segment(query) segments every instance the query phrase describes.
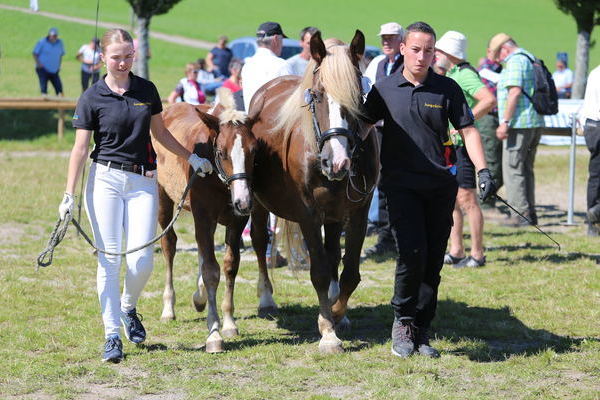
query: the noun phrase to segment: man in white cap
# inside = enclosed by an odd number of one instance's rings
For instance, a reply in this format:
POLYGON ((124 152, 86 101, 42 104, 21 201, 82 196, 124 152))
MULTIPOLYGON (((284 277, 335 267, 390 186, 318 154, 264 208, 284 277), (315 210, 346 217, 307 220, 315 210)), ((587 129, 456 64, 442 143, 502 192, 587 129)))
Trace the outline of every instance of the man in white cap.
MULTIPOLYGON (((503 178, 506 189, 508 202, 519 212, 527 217, 532 224, 536 225, 538 221, 535 209, 535 188, 534 165, 535 157, 544 124, 543 116, 537 113, 530 99, 533 95, 535 88, 533 64, 534 56, 530 52, 518 47, 515 41, 505 33, 499 33, 490 40, 489 46, 492 56, 505 65, 501 73, 497 87, 499 123, 496 134, 499 139, 504 141, 503 146, 503 178)), ((505 223, 509 226, 518 226, 530 224, 514 213, 505 223)))
POLYGON ((402 36, 403 30, 402 26, 395 22, 390 22, 381 25, 379 34, 381 41, 381 46, 383 54, 376 57, 370 62, 364 74, 367 77, 374 83, 378 80, 393 73, 403 62, 403 58, 400 52, 400 44, 402 40, 402 36))
POLYGON ((258 27, 256 35, 258 47, 255 54, 247 59, 242 69, 241 74, 243 86, 243 95, 245 110, 249 112, 250 103, 254 94, 262 85, 271 80, 280 76, 292 74, 289 67, 283 59, 279 57, 281 54, 283 43, 283 38, 287 37, 283 32, 279 23, 273 22, 265 22, 258 27))
MULTIPOLYGON (((379 35, 381 39, 381 45, 383 54, 374 58, 370 63, 366 70, 364 75, 374 83, 394 73, 403 62, 403 57, 400 53, 400 44, 402 40, 403 27, 395 22, 391 22, 381 25, 379 35)), ((365 257, 376 257, 395 252, 395 245, 389 222, 386 198, 382 186, 378 185, 377 196, 373 196, 373 201, 377 201, 378 209, 378 238, 375 245, 365 250, 365 257)), ((382 123, 377 128, 379 142, 381 142, 381 137, 382 123)))
MULTIPOLYGON (((443 261, 457 268, 468 267, 481 267, 486 264, 483 248, 483 215, 476 197, 476 186, 475 168, 467 152, 461 137, 453 128, 452 130, 454 141, 456 145, 457 163, 457 181, 459 186, 453 216, 454 221, 450 237, 450 249, 443 261), (463 227, 463 210, 469 219, 471 235, 471 255, 466 256, 462 237, 463 227)), ((472 111, 475 121, 484 116, 495 106, 496 102, 494 95, 485 87, 476 70, 466 61, 467 39, 462 33, 454 31, 448 31, 435 43, 436 53, 436 63, 446 70, 446 76, 456 81, 461 88, 468 104, 472 111)))

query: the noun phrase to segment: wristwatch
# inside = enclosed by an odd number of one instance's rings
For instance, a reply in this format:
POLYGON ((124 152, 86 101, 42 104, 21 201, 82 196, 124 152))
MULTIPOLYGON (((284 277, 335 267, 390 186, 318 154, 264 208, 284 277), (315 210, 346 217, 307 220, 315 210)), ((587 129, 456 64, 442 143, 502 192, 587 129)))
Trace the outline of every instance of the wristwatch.
POLYGON ((506 119, 502 120, 502 123, 504 123, 508 126, 510 126, 511 120, 509 119, 506 119))

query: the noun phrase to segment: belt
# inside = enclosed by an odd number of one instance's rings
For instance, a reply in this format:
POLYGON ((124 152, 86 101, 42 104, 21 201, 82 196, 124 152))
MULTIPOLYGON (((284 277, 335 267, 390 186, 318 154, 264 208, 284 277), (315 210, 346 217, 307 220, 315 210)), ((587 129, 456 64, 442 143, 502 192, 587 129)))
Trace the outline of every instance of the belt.
POLYGON ((123 171, 135 173, 140 175, 144 175, 147 170, 144 165, 138 164, 131 164, 121 163, 113 161, 109 161, 98 159, 93 161, 102 165, 109 167, 107 168, 117 169, 123 171))

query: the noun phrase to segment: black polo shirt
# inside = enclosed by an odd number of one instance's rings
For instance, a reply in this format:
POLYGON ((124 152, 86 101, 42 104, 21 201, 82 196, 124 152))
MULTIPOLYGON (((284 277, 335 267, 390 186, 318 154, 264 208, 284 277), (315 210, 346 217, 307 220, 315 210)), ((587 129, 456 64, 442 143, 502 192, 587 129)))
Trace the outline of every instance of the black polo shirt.
POLYGON ((473 115, 458 84, 452 79, 436 74, 430 69, 426 79, 421 85, 415 86, 402 75, 403 65, 394 73, 378 81, 369 93, 365 104, 367 120, 372 123, 384 119, 382 146, 381 149, 382 183, 388 187, 396 185, 417 189, 426 189, 448 184, 455 180, 456 167, 454 166, 456 158, 448 133, 449 121, 459 130, 474 123, 473 115))
POLYGON ((151 116, 160 113, 162 109, 162 104, 157 89, 153 83, 130 73, 130 85, 128 90, 122 95, 112 92, 107 85, 103 77, 84 92, 78 101, 73 120, 74 128, 90 130, 94 131, 94 138, 95 146, 90 156, 94 160, 98 159, 130 164, 142 164, 148 169, 155 169, 156 165, 155 154, 151 144, 150 135, 150 126, 151 116))

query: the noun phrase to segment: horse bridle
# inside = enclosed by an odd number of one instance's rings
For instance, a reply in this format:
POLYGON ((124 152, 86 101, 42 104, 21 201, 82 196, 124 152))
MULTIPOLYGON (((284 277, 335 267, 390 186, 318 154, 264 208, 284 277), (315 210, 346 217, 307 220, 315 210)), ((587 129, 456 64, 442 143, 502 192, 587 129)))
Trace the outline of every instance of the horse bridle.
POLYGON ((238 180, 245 179, 250 181, 250 176, 246 173, 239 173, 228 176, 221 163, 221 159, 223 156, 222 152, 218 149, 216 141, 216 136, 213 141, 214 158, 214 162, 217 172, 219 178, 228 188, 234 180, 238 180))
POLYGON ((316 114, 316 102, 318 102, 316 92, 311 89, 306 89, 305 94, 305 101, 307 104, 311 113, 312 120, 315 137, 318 146, 319 154, 321 151, 326 141, 336 136, 341 136, 346 137, 349 142, 351 151, 349 152, 353 154, 357 144, 361 140, 356 133, 345 128, 338 127, 329 129, 322 133, 316 114))
POLYGON ((357 175, 354 170, 356 163, 356 159, 363 150, 362 143, 362 139, 354 132, 345 128, 331 128, 322 133, 316 115, 316 107, 315 103, 318 102, 316 92, 311 89, 306 89, 305 94, 305 101, 310 109, 315 136, 318 146, 319 153, 321 152, 325 142, 335 136, 342 136, 348 139, 350 146, 350 151, 352 162, 352 169, 349 173, 346 189, 346 195, 348 200, 354 203, 358 203, 371 194, 376 187, 376 183, 368 190, 366 181, 363 175, 363 182, 364 190, 358 188, 352 177, 357 175), (361 197, 358 199, 353 199, 349 192, 350 187, 361 197))

